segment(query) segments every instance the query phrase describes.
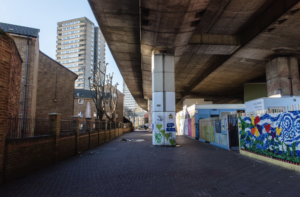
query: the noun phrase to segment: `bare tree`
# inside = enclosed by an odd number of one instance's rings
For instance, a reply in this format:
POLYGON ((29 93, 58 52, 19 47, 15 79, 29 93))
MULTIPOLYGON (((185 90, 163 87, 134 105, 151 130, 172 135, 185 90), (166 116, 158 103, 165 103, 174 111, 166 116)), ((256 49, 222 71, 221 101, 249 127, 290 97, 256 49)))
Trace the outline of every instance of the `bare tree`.
POLYGON ((103 120, 104 115, 109 121, 113 121, 115 117, 116 110, 116 106, 118 101, 118 97, 117 90, 118 83, 116 83, 114 87, 112 84, 113 76, 113 72, 112 75, 106 75, 106 70, 108 63, 103 62, 103 64, 102 65, 99 61, 99 66, 95 65, 94 70, 92 70, 92 76, 88 78, 90 83, 89 83, 91 94, 97 110, 97 119, 102 120, 103 120))

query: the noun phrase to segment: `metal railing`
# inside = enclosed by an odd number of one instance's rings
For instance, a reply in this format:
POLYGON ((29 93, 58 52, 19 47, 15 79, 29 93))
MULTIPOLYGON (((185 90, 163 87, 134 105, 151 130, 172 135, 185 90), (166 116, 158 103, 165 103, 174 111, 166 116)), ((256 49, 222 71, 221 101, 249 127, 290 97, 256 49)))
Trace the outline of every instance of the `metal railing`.
POLYGON ((51 132, 49 126, 49 120, 45 118, 41 119, 27 118, 25 118, 23 122, 22 118, 16 117, 18 118, 8 118, 7 121, 7 139, 12 139, 30 137, 46 135, 51 135, 51 132), (23 123, 23 130, 22 127, 22 121, 23 123))
MULTIPOLYGON (((22 127, 22 118, 18 117, 16 118, 8 118, 6 126, 7 133, 6 137, 9 139, 26 138, 30 137, 43 136, 47 136, 54 135, 54 131, 51 131, 49 117, 35 118, 25 118, 23 124, 23 130, 22 127)), ((99 131, 99 129, 102 131, 107 131, 111 129, 123 128, 123 124, 118 122, 111 122, 95 120, 92 120, 92 122, 86 121, 85 119, 81 119, 77 120, 64 118, 60 120, 59 134, 64 135, 70 135, 75 134, 78 129, 80 134, 88 133, 88 131, 95 132, 99 131), (79 128, 77 128, 78 124, 79 128)), ((124 124, 128 127, 132 126, 132 124, 124 124)))
POLYGON ((61 134, 74 133, 74 120, 61 120, 60 125, 60 132, 61 134))

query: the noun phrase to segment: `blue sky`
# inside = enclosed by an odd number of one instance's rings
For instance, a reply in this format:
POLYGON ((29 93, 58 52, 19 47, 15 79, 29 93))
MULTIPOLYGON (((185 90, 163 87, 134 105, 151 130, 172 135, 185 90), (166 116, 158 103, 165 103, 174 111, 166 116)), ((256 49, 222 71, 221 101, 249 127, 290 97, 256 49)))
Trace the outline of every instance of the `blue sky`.
MULTIPOLYGON (((82 17, 86 17, 95 23, 96 27, 98 24, 94 16, 89 4, 87 0, 0 0, 0 22, 7 23, 40 29, 40 50, 42 51, 52 58, 56 59, 55 55, 56 45, 56 34, 57 22, 82 17)), ((110 52, 108 47, 106 47, 106 60, 109 64, 108 69, 108 73, 114 72, 114 76, 113 83, 119 82, 118 90, 122 91, 123 79, 115 62, 110 52)))

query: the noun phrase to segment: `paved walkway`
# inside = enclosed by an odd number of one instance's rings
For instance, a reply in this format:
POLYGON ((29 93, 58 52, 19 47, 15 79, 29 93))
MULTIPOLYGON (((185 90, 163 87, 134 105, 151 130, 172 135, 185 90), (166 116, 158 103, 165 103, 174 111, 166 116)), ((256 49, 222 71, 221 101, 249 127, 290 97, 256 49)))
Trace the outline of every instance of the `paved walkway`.
POLYGON ((196 141, 187 137, 179 136, 176 142, 182 146, 173 148, 151 146, 151 134, 146 132, 135 132, 124 135, 120 138, 145 139, 145 142, 129 142, 113 140, 89 151, 87 151, 31 174, 24 178, 0 186, 0 196, 116 196, 213 196, 300 196, 300 177, 298 173, 247 158, 237 153, 224 150, 211 145, 196 141))

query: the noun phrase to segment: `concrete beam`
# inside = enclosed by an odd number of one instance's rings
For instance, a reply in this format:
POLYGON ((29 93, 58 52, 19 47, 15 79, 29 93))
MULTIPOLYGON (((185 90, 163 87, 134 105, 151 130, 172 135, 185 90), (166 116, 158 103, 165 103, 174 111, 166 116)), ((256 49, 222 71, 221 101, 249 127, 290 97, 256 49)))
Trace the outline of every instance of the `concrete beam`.
MULTIPOLYGON (((243 30, 240 36, 234 36, 230 37, 230 35, 219 35, 201 34, 197 34, 193 36, 190 42, 196 44, 194 43, 203 44, 211 44, 211 45, 219 43, 229 44, 232 43, 239 44, 239 48, 243 47, 262 32, 265 30, 283 15, 299 2, 299 0, 277 0, 279 1, 274 1, 274 3, 264 11, 262 15, 261 15, 255 20, 247 27, 243 30)), ((198 79, 191 84, 189 88, 185 91, 186 94, 190 92, 208 76, 218 68, 230 58, 234 54, 239 50, 237 48, 232 54, 228 55, 224 55, 224 57, 219 58, 208 67, 206 71, 202 73, 198 79)))
POLYGON ((238 35, 224 35, 206 34, 194 34, 191 38, 189 42, 189 44, 196 44, 215 45, 229 45, 240 46, 241 44, 241 37, 238 35))

